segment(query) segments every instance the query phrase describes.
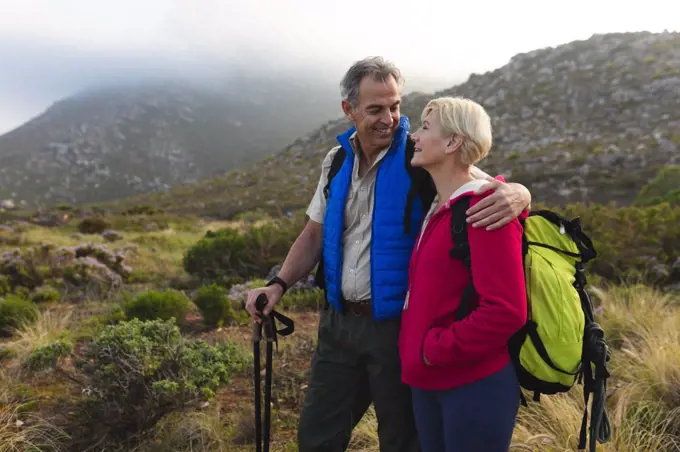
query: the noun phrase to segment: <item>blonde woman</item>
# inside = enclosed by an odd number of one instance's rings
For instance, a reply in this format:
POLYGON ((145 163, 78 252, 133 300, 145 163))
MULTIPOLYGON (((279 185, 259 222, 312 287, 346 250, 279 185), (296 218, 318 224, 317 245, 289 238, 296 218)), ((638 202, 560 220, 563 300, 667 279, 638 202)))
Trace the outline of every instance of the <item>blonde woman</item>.
POLYGON ((436 184, 437 196, 424 221, 412 255, 409 270, 409 287, 402 317, 400 348, 403 381, 412 388, 413 406, 419 439, 423 452, 493 452, 508 451, 519 404, 520 389, 509 355, 507 343, 510 337, 525 324, 526 304, 522 256, 522 228, 517 218, 497 230, 467 227, 467 238, 470 254, 471 273, 465 263, 449 254, 455 248, 452 236, 452 207, 457 200, 468 196, 469 206, 473 206, 487 195, 474 192, 487 181, 474 180, 469 169, 488 154, 492 144, 490 117, 479 104, 464 98, 444 97, 430 101, 422 113, 422 125, 413 135, 416 148, 411 164, 426 169, 436 184), (462 319, 455 316, 472 277, 474 291, 467 299, 472 309, 462 319))

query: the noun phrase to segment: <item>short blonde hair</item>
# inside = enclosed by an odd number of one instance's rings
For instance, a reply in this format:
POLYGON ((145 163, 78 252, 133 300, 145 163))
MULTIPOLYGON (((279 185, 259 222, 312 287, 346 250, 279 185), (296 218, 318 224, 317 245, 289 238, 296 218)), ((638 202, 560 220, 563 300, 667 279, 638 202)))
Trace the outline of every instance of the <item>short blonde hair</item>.
POLYGON ((490 117, 482 106, 471 100, 461 97, 441 97, 432 100, 426 105, 421 116, 422 121, 431 112, 437 117, 444 135, 450 135, 455 134, 463 137, 463 142, 460 149, 461 164, 472 165, 486 157, 492 145, 492 131, 490 117))

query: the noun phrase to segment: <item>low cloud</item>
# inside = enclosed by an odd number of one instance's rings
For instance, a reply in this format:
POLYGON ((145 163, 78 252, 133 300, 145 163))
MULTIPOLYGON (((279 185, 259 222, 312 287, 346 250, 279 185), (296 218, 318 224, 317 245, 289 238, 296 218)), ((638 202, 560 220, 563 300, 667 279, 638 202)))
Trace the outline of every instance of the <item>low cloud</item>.
MULTIPOLYGON (((212 82, 226 80, 232 75, 243 75, 252 72, 266 77, 261 71, 264 67, 273 77, 293 76, 294 69, 272 72, 272 68, 276 68, 276 63, 268 60, 233 56, 229 61, 216 57, 214 53, 197 51, 192 53, 168 52, 154 52, 147 50, 99 50, 83 49, 63 44, 50 44, 33 40, 0 38, 0 93, 0 135, 39 114, 53 102, 88 88, 104 85, 132 83, 143 80, 164 79, 181 79, 197 82, 212 82)), ((320 82, 337 85, 336 81, 328 77, 320 82)), ((308 77, 314 76, 300 69, 301 76, 308 77)))
POLYGON ((263 0, 252 2, 229 0, 126 0, 93 2, 88 0, 0 0, 0 134, 41 112, 54 101, 91 86, 104 83, 120 83, 158 77, 169 78, 218 79, 236 71, 247 74, 272 75, 276 77, 295 76, 303 80, 317 79, 336 88, 344 70, 355 60, 368 55, 383 55, 399 65, 407 78, 406 89, 433 90, 447 87, 464 80, 471 72, 481 72, 503 66, 513 54, 587 38, 594 33, 646 30, 660 31, 674 23, 680 8, 664 0, 647 0, 644 8, 623 8, 613 0, 575 0, 559 12, 536 0, 505 1, 491 0, 484 3, 396 0, 388 4, 352 0, 329 2, 314 0, 263 0))

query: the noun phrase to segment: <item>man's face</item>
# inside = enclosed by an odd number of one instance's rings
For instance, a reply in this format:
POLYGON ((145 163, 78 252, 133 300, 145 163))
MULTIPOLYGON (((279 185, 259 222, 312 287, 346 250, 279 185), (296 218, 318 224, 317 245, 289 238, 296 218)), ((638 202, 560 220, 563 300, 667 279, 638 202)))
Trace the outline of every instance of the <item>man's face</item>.
POLYGON ((389 145, 399 124, 400 116, 400 106, 401 98, 398 84, 392 75, 385 82, 377 81, 371 76, 367 76, 361 81, 356 108, 343 100, 343 109, 350 117, 351 121, 355 124, 358 137, 362 147, 366 150, 372 150, 383 149, 389 145))

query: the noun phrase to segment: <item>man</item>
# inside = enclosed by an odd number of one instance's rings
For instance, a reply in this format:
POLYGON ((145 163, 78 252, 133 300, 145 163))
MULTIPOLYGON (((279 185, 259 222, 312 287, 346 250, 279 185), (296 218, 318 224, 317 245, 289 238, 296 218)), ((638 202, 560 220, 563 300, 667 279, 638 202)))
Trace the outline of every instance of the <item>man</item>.
MULTIPOLYGON (((334 147, 325 158, 316 192, 307 211, 310 220, 292 246, 278 275, 264 287, 249 292, 246 308, 256 321, 261 321, 254 307, 257 296, 263 292, 269 300, 263 314, 269 314, 288 287, 309 274, 320 260, 323 267, 322 281, 326 291, 327 305, 320 319, 317 349, 312 361, 311 375, 299 425, 298 444, 300 452, 343 451, 348 446, 352 430, 372 400, 378 417, 380 450, 384 452, 419 451, 413 418, 410 391, 401 381, 398 341, 401 312, 407 287, 409 259, 423 218, 430 205, 411 194, 411 186, 415 187, 408 151, 408 118, 400 116, 402 78, 399 69, 380 58, 368 58, 357 62, 348 70, 342 81, 342 110, 354 126, 338 137, 339 146, 334 147), (328 176, 335 155, 342 148, 346 155, 329 185, 328 176)), ((475 168, 476 174, 491 181, 480 192, 495 189, 494 193, 469 211, 472 227, 498 228, 520 214, 531 202, 527 188, 517 184, 503 184, 475 168)))

